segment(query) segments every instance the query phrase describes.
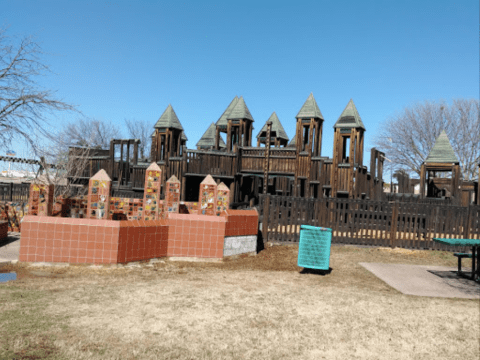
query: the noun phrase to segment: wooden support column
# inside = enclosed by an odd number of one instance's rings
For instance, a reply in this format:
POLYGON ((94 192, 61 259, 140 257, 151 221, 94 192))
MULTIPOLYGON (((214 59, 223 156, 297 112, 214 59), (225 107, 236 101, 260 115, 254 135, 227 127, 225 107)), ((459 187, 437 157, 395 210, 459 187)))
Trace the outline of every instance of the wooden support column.
POLYGON ((115 140, 113 138, 110 142, 109 159, 110 159, 109 164, 108 174, 111 179, 113 179, 114 163, 115 144, 115 140))
POLYGON ((374 148, 371 149, 370 162, 370 171, 371 179, 369 189, 369 197, 372 201, 375 197, 374 194, 375 188, 376 168, 377 159, 378 155, 378 151, 374 148))
POLYGON ((232 130, 231 121, 228 121, 227 130, 227 142, 226 144, 227 148, 227 152, 232 152, 232 130))
POLYGON ((133 164, 136 165, 138 164, 138 149, 139 141, 134 141, 134 147, 133 160, 133 164))
POLYGON ((351 131, 350 140, 349 138, 350 144, 349 163, 350 165, 348 173, 348 189, 349 198, 353 198, 354 176, 355 158, 356 138, 357 132, 355 128, 352 128, 351 131))
POLYGON ((182 165, 181 184, 181 199, 186 202, 186 177, 185 175, 187 171, 187 148, 184 144, 182 152, 182 165))
POLYGON ((423 164, 421 165, 420 184, 420 196, 422 199, 425 198, 425 184, 426 178, 425 180, 426 174, 426 169, 425 164, 423 164))
POLYGON ((270 153, 271 131, 271 127, 272 123, 273 122, 269 121, 267 122, 266 141, 265 155, 264 168, 264 175, 263 194, 265 195, 267 194, 268 186, 269 165, 270 159, 270 153))
POLYGON ((297 119, 296 130, 296 139, 295 137, 296 145, 296 163, 294 177, 293 192, 293 196, 299 196, 299 180, 298 178, 300 166, 300 155, 303 139, 303 135, 302 131, 303 129, 301 125, 301 119, 297 119))
POLYGON ((215 139, 215 143, 214 148, 215 150, 219 150, 220 130, 218 126, 216 126, 215 139))
POLYGON ((341 151, 340 147, 342 146, 341 141, 340 131, 339 129, 335 129, 334 136, 334 141, 333 158, 331 172, 331 178, 330 182, 331 188, 331 197, 336 197, 337 187, 338 166, 339 162, 339 157, 343 155, 338 153, 341 151))

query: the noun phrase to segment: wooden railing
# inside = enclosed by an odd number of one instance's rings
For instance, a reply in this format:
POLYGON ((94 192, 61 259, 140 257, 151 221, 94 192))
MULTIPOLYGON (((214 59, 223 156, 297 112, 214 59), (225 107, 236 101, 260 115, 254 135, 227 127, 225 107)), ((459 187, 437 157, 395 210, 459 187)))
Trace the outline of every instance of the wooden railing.
POLYGON ((450 247, 432 241, 433 237, 450 238, 465 238, 480 239, 480 206, 472 205, 468 207, 408 203, 330 198, 316 199, 311 199, 266 195, 261 195, 259 207, 260 218, 262 222, 263 238, 273 242, 297 243, 299 239, 300 224, 327 227, 333 230, 333 243, 339 243, 350 244, 399 247, 413 249, 430 249, 454 251, 458 251, 463 249, 450 247))
POLYGON ((14 183, 0 183, 0 201, 5 202, 11 202, 9 201, 18 202, 28 202, 30 183, 22 183, 18 184, 14 183))
MULTIPOLYGON (((296 160, 295 149, 281 148, 270 148, 269 173, 272 174, 278 174, 293 175, 295 171, 296 160)), ((243 172, 262 173, 264 171, 265 163, 265 148, 253 148, 247 147, 241 149, 241 159, 242 161, 240 171, 243 172)))
POLYGON ((233 177, 237 172, 237 155, 235 154, 220 152, 208 152, 193 150, 187 150, 187 160, 186 173, 190 174, 209 175, 207 174, 233 177))

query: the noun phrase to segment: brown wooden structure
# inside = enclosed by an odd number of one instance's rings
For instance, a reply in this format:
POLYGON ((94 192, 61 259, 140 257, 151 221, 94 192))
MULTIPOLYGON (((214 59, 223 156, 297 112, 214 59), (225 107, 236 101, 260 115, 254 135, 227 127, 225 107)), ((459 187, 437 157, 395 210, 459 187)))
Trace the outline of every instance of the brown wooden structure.
MULTIPOLYGON (((265 190, 268 194, 317 198, 330 197, 367 198, 379 200, 383 197, 382 173, 384 154, 376 149, 371 150, 371 172, 363 164, 363 136, 365 129, 355 106, 351 100, 335 125, 335 142, 332 159, 321 155, 321 147, 324 118, 312 94, 310 95, 296 116, 296 133, 293 141, 294 147, 286 146, 288 139, 275 113, 271 116, 270 142, 267 138, 265 126, 257 137, 257 145, 264 145, 268 147, 252 147, 253 118, 243 98, 235 97, 216 123, 214 135, 209 135, 207 149, 188 150, 185 145, 186 138, 182 126, 170 104, 155 125, 155 131, 152 135, 152 143, 150 161, 156 162, 162 170, 163 183, 174 174, 181 182, 182 200, 197 199, 200 181, 209 174, 218 182, 224 182, 230 189, 231 202, 258 202, 259 195, 265 190), (221 148, 221 133, 227 134, 225 148, 221 148)), ((105 169, 113 181, 113 189, 120 191, 143 191, 145 171, 150 163, 139 163, 136 148, 136 140, 114 140, 108 155, 91 157, 92 176, 99 168, 105 169), (117 145, 127 143, 134 146, 132 157, 130 150, 125 150, 119 159, 117 145)))

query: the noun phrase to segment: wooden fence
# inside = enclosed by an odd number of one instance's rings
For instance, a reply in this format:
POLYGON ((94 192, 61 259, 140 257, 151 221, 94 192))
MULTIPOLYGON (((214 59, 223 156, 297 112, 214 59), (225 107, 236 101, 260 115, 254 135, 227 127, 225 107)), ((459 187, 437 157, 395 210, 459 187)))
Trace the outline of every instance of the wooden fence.
POLYGON ((480 206, 472 205, 468 207, 414 203, 408 203, 330 198, 311 199, 266 195, 261 195, 259 209, 264 241, 283 243, 298 243, 301 224, 331 228, 333 232, 332 243, 392 247, 400 247, 410 249, 430 249, 456 251, 465 249, 459 247, 455 248, 433 242, 432 238, 436 237, 447 238, 480 238, 480 206))
POLYGON ((28 200, 30 184, 28 183, 19 183, 21 184, 13 183, 0 183, 0 202, 27 202, 28 200))

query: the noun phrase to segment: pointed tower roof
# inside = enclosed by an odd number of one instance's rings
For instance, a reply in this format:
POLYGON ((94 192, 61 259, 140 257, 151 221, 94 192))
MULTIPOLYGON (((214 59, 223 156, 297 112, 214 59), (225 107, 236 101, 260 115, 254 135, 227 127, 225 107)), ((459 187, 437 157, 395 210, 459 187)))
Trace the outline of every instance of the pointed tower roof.
POLYGON ((334 126, 334 128, 361 128, 366 131, 365 127, 362 121, 355 105, 352 99, 350 100, 340 116, 334 126))
POLYGON ((183 130, 183 128, 177 116, 174 111, 172 106, 169 104, 167 108, 154 126, 154 128, 174 128, 176 129, 183 130))
POLYGON ((111 179, 104 169, 100 169, 95 175, 90 178, 93 180, 98 180, 111 181, 111 179))
POLYGON ((296 117, 297 119, 300 118, 318 118, 322 120, 324 120, 324 118, 319 108, 313 95, 313 93, 311 93, 300 110, 296 117))
POLYGON ((227 117, 228 120, 247 119, 253 121, 255 121, 254 120, 251 114, 244 101, 243 96, 241 96, 238 100, 230 113, 227 117))
POLYGON ((215 181, 211 175, 207 175, 203 181, 202 180, 201 184, 206 185, 216 185, 216 182, 215 181))
POLYGON ((180 182, 176 176, 174 175, 173 175, 166 181, 169 183, 178 183, 180 182))
POLYGON ((147 171, 161 171, 161 170, 157 163, 154 162, 153 161, 147 169, 147 171))
POLYGON ((288 144, 287 147, 295 147, 296 145, 296 134, 288 144))
POLYGON ((437 138, 435 143, 424 163, 459 163, 459 162, 456 156, 449 140, 444 129, 438 138, 437 138))
POLYGON ((218 120, 216 124, 218 126, 224 126, 228 125, 228 121, 227 119, 230 114, 232 110, 235 106, 238 101, 238 96, 235 96, 235 97, 218 120))
POLYGON ((231 190, 222 182, 217 186, 217 190, 225 191, 229 192, 231 190))
MULTIPOLYGON (((273 112, 269 119, 266 121, 272 121, 271 131, 276 133, 276 137, 280 139, 284 139, 288 141, 290 139, 289 138, 275 112, 273 112)), ((267 131, 267 125, 266 122, 260 131, 257 136, 259 139, 262 133, 267 131)))
MULTIPOLYGON (((197 143, 196 146, 199 147, 210 147, 215 145, 215 143, 216 127, 214 123, 211 123, 211 124, 201 138, 197 143)), ((225 143, 221 137, 220 136, 219 143, 220 148, 224 148, 226 147, 225 143)))

